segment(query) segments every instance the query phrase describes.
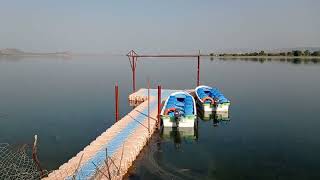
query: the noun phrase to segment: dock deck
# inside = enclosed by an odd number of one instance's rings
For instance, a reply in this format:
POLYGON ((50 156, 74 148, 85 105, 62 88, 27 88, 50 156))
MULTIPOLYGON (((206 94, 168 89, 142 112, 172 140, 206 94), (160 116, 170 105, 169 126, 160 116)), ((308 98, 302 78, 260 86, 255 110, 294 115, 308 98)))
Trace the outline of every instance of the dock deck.
MULTIPOLYGON (((155 130, 157 125, 157 112, 158 114, 157 105, 157 89, 150 89, 150 99, 148 100, 148 90, 146 89, 141 89, 129 96, 129 101, 140 101, 141 103, 135 108, 120 120, 114 124, 76 155, 67 162, 59 167, 59 169, 55 170, 43 179, 47 180, 54 179, 121 179, 126 173, 155 130), (150 106, 150 133, 148 130, 148 101, 150 106)), ((161 100, 163 101, 172 93, 180 90, 169 90, 163 89, 161 92, 161 100)))

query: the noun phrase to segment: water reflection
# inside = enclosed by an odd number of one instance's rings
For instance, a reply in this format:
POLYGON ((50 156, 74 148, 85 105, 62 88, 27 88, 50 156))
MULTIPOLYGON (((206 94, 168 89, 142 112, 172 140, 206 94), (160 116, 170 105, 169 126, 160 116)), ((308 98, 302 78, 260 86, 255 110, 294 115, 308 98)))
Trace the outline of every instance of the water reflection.
POLYGON ((200 118, 201 119, 206 121, 211 120, 221 120, 228 121, 230 120, 229 116, 229 112, 228 111, 222 112, 205 112, 201 110, 199 110, 197 111, 200 118))
POLYGON ((204 112, 199 110, 198 113, 200 119, 204 121, 211 121, 212 119, 213 126, 218 126, 220 124, 227 124, 230 120, 229 112, 228 111, 224 112, 204 112))
MULTIPOLYGON (((138 163, 141 163, 137 166, 143 169, 135 169, 135 173, 130 171, 128 179, 195 179, 199 179, 196 177, 200 177, 203 172, 201 171, 197 171, 197 168, 190 169, 190 165, 189 167, 187 161, 172 162, 167 160, 165 157, 169 155, 165 153, 171 152, 169 153, 174 154, 175 158, 179 159, 184 153, 190 153, 190 146, 195 147, 201 147, 197 145, 200 141, 199 141, 199 124, 204 122, 208 122, 212 121, 215 126, 228 123, 230 119, 229 118, 229 112, 224 112, 222 113, 215 113, 207 114, 204 116, 199 116, 194 127, 181 127, 175 128, 167 127, 163 127, 159 133, 159 136, 155 136, 151 139, 156 143, 151 143, 145 148, 145 152, 142 158, 144 160, 139 160, 138 163), (175 151, 170 151, 172 144, 175 151)), ((206 123, 206 125, 211 125, 206 123)))
POLYGON ((179 128, 163 127, 161 130, 160 136, 162 140, 168 141, 172 141, 177 149, 179 149, 183 143, 184 142, 194 142, 198 140, 199 136, 198 137, 199 125, 199 120, 204 121, 211 121, 212 119, 212 125, 216 127, 220 125, 224 125, 230 122, 229 112, 223 112, 203 113, 203 111, 197 111, 199 112, 199 116, 196 121, 194 127, 177 127, 179 128))
POLYGON ((216 112, 214 117, 216 117, 214 119, 221 121, 230 121, 229 112, 216 112))
POLYGON ((165 127, 162 128, 161 131, 152 137, 150 141, 144 149, 142 153, 141 159, 137 161, 134 168, 138 168, 133 170, 129 170, 128 176, 123 179, 132 179, 130 180, 139 179, 175 179, 179 180, 190 179, 195 179, 201 175, 196 173, 187 168, 182 168, 171 162, 166 160, 168 148, 165 146, 173 144, 175 151, 171 153, 178 153, 175 155, 181 155, 182 150, 188 150, 187 144, 191 144, 197 141, 198 129, 196 125, 194 128, 186 127, 173 128, 165 127))
POLYGON ((178 149, 180 148, 182 143, 185 142, 193 142, 197 141, 198 137, 198 130, 197 126, 193 127, 181 127, 175 128, 167 127, 163 127, 161 133, 161 138, 166 141, 173 141, 176 149, 178 149))
POLYGON ((129 106, 133 107, 133 109, 140 105, 140 104, 144 102, 142 101, 128 100, 128 102, 129 106))
POLYGON ((300 60, 302 59, 296 58, 295 57, 292 61, 293 64, 301 64, 302 61, 300 60))

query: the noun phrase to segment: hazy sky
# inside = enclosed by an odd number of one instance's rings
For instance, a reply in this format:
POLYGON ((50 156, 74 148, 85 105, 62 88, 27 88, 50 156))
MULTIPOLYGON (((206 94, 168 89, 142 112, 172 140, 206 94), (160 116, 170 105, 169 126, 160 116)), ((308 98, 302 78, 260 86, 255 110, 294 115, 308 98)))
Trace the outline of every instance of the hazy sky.
POLYGON ((200 49, 204 51, 239 48, 257 49, 262 48, 280 48, 308 46, 315 46, 320 47, 320 0, 157 0, 132 0, 128 1, 122 0, 62 0, 0 0, 0 48, 18 48, 28 51, 61 51, 68 50, 78 52, 95 52, 124 53, 131 49, 147 52, 191 52, 200 49))

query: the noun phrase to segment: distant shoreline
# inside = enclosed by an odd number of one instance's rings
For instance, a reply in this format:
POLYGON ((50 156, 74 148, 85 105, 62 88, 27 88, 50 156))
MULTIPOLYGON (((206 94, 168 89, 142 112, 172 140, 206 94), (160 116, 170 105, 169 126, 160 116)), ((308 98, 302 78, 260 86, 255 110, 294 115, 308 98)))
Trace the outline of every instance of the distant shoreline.
POLYGON ((43 53, 25 52, 18 49, 10 48, 6 48, 8 49, 1 49, 0 52, 0 56, 7 56, 24 57, 57 57, 70 57, 72 54, 69 52, 59 52, 47 53, 43 53))
POLYGON ((1 53, 0 56, 11 57, 70 57, 73 55, 66 53, 30 53, 14 54, 5 54, 1 53))
POLYGON ((231 58, 229 59, 236 58, 244 58, 248 59, 249 58, 256 58, 273 59, 320 59, 320 56, 219 56, 203 55, 206 56, 214 58, 231 58))

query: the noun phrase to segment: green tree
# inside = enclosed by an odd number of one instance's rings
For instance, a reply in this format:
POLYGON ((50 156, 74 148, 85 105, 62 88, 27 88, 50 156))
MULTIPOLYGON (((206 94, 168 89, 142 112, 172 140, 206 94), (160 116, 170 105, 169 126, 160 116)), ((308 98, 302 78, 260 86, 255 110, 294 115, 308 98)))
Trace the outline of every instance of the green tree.
POLYGON ((266 55, 264 51, 260 51, 259 54, 259 56, 263 56, 266 55))
POLYGON ((252 55, 250 56, 258 56, 260 54, 256 52, 254 52, 250 54, 252 55))
POLYGON ((303 54, 305 55, 303 56, 310 56, 310 54, 311 54, 309 50, 305 50, 303 54))
POLYGON ((292 51, 293 56, 302 56, 302 51, 298 50, 293 50, 295 51, 292 51))
POLYGON ((315 52, 311 53, 312 56, 320 56, 320 51, 313 51, 315 52))

